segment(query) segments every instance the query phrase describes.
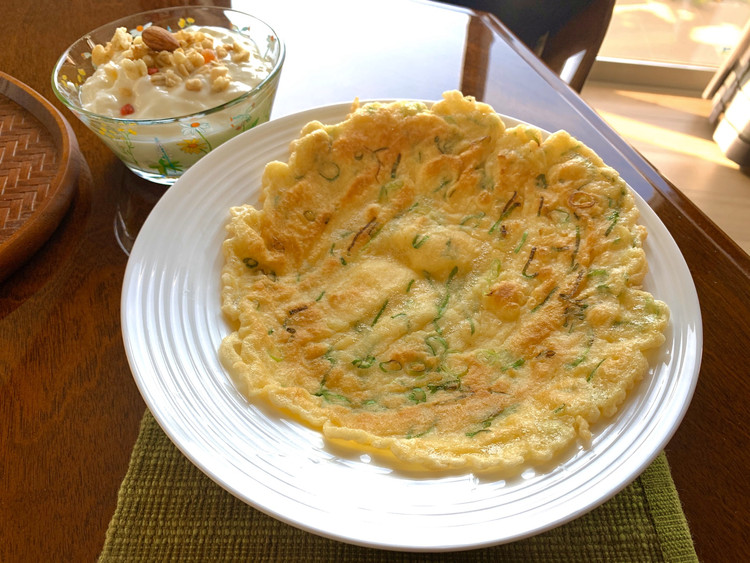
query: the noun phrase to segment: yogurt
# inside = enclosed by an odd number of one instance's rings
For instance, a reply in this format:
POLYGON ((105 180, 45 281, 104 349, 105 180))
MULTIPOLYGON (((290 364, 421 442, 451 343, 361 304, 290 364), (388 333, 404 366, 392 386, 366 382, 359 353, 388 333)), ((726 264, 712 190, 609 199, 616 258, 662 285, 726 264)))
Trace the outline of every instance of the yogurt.
POLYGON ((81 106, 90 112, 110 117, 126 117, 133 120, 156 119, 184 116, 209 109, 230 101, 251 90, 270 74, 274 62, 268 57, 262 56, 255 45, 236 32, 220 28, 191 26, 172 34, 180 46, 173 50, 155 50, 139 35, 133 36, 124 28, 118 28, 111 41, 104 45, 96 45, 92 51, 92 58, 97 70, 80 87, 81 106))
POLYGON ((271 29, 256 22, 245 31, 252 39, 230 29, 194 24, 173 33, 155 26, 146 27, 140 35, 123 27, 117 29, 109 42, 95 45, 86 56, 86 64, 77 70, 76 83, 64 74, 61 79, 76 100, 74 112, 135 174, 154 182, 170 185, 203 156, 234 136, 269 120, 285 51, 271 29), (262 45, 266 52, 261 53, 257 45, 262 45))

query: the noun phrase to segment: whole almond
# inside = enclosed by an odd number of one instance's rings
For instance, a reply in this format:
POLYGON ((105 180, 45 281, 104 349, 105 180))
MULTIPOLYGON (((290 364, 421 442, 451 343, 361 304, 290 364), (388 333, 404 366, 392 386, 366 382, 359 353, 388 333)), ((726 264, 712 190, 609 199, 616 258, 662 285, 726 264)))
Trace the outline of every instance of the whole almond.
POLYGON ((145 44, 151 49, 155 51, 173 51, 179 47, 180 45, 176 38, 170 32, 163 28, 158 26, 151 26, 143 30, 142 37, 145 44))

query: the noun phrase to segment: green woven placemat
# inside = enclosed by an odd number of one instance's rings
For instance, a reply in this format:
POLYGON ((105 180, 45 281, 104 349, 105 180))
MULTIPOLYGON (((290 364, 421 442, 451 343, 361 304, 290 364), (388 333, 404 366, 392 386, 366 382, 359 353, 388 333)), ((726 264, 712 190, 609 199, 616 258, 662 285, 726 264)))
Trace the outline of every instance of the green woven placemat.
POLYGON ((254 509, 226 492, 197 469, 169 440, 150 413, 146 411, 126 476, 119 492, 116 510, 110 523, 100 561, 308 561, 312 562, 449 561, 545 561, 679 562, 697 560, 687 524, 663 452, 641 476, 614 498, 586 515, 560 527, 528 539, 489 548, 453 553, 404 553, 359 547, 316 536, 278 521, 254 509))

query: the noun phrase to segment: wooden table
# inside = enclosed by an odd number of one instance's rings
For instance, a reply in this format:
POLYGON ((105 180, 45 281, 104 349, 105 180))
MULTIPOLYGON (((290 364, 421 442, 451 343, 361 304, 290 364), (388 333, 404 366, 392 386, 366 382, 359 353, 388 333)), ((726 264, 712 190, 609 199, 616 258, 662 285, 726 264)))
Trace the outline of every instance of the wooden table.
MULTIPOLYGON (((497 110, 549 129, 565 128, 588 144, 632 182, 646 187, 642 193, 675 238, 691 270, 700 299, 704 326, 704 351, 700 378, 690 410, 666 450, 700 558, 705 561, 740 561, 748 554, 747 524, 750 520, 750 444, 748 438, 750 405, 750 258, 602 121, 589 106, 542 65, 493 18, 422 2, 382 0, 376 4, 330 0, 274 3, 250 0, 234 4, 271 22, 288 45, 288 56, 275 106, 275 117, 313 106, 361 98, 433 98, 454 87, 493 105, 497 110)), ((0 59, 0 69, 32 87, 64 111, 76 133, 84 162, 74 202, 56 232, 35 256, 0 287, 0 561, 91 560, 99 553, 145 407, 130 374, 120 334, 120 290, 127 259, 113 236, 113 218, 120 188, 128 173, 110 151, 54 99, 50 84, 51 68, 65 47, 87 31, 113 19, 168 2, 111 0, 107 2, 7 0, 3 6, 5 40, 0 59)))

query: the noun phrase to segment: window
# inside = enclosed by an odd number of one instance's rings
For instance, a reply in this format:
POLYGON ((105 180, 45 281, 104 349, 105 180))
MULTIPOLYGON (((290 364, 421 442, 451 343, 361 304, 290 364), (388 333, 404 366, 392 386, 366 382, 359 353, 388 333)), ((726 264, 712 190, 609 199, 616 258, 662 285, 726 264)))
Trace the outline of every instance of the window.
POLYGON ((598 61, 599 79, 621 82, 627 80, 645 84, 662 81, 665 85, 701 89, 737 43, 750 16, 750 0, 617 0, 608 32, 600 49, 598 61), (643 71, 640 75, 632 73, 639 70, 643 71), (673 71, 665 73, 664 68, 673 71))

